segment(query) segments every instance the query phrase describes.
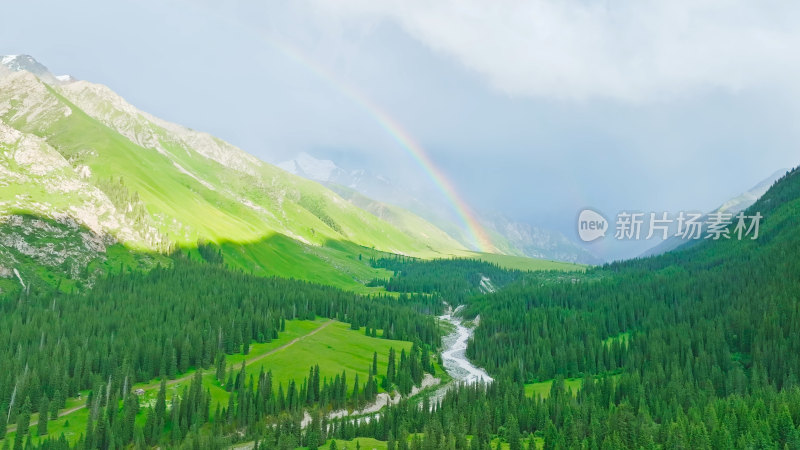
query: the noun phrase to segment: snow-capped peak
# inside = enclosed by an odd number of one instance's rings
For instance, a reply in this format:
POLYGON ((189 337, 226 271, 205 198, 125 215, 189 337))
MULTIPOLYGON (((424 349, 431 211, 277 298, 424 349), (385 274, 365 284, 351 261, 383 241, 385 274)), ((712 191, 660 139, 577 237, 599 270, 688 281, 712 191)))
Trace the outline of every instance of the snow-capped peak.
POLYGON ((2 59, 0 59, 0 64, 5 65, 9 64, 15 60, 19 55, 5 55, 7 56, 2 56, 2 59))
POLYGON ((50 72, 48 68, 41 64, 36 59, 29 55, 19 54, 21 55, 12 55, 0 56, 0 65, 14 72, 25 71, 32 73, 44 81, 51 83, 65 83, 75 81, 75 78, 69 75, 63 75, 55 76, 50 72))

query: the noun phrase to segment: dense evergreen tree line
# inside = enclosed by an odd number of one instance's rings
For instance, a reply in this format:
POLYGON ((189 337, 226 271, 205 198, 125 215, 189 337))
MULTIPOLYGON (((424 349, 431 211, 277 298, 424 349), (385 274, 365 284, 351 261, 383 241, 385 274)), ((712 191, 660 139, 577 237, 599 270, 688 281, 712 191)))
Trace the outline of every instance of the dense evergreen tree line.
POLYGON ((426 347, 439 345, 439 330, 433 318, 423 315, 391 298, 376 297, 366 298, 336 289, 305 282, 275 278, 262 278, 228 270, 221 266, 195 263, 177 256, 172 267, 155 269, 146 274, 130 273, 111 275, 86 292, 67 294, 35 290, 0 301, 0 406, 6 414, 0 414, 5 422, 13 423, 46 404, 53 417, 64 405, 66 399, 77 395, 79 391, 103 386, 121 397, 133 383, 160 377, 171 378, 192 368, 211 368, 222 354, 247 353, 251 342, 267 342, 276 337, 288 319, 310 319, 320 316, 383 330, 381 337, 414 341, 426 347))
POLYGON ((758 448, 800 449, 800 431, 796 425, 800 419, 800 385, 778 391, 770 386, 752 388, 746 395, 714 396, 698 396, 686 407, 675 400, 660 407, 671 410, 674 419, 664 422, 656 422, 647 398, 649 393, 632 375, 625 380, 585 378, 582 389, 575 393, 566 389, 561 377, 554 382, 546 399, 525 397, 521 384, 500 380, 488 386, 463 386, 447 393, 439 405, 402 403, 383 412, 377 419, 367 423, 350 420, 333 421, 329 436, 339 439, 351 439, 356 436, 367 436, 388 441, 390 450, 422 449, 464 449, 489 450, 491 439, 498 438, 512 449, 535 448, 533 436, 543 439, 545 449, 616 449, 627 448, 644 449, 667 448, 704 449, 758 448))
POLYGON ((201 257, 207 262, 211 264, 224 264, 224 258, 222 252, 220 248, 214 244, 206 241, 200 238, 197 243, 197 250, 201 257))
MULTIPOLYGON (((129 391, 123 395, 105 385, 94 389, 87 400, 90 416, 85 431, 72 448, 61 438, 42 442, 38 448, 108 449, 129 447, 144 448, 155 446, 187 446, 204 448, 221 448, 244 437, 274 436, 281 440, 283 448, 294 448, 301 443, 313 447, 325 441, 329 433, 334 431, 323 417, 330 411, 349 407, 355 409, 375 400, 378 392, 377 354, 368 371, 368 379, 361 384, 358 375, 350 385, 344 372, 330 380, 320 377, 320 366, 311 366, 308 377, 299 382, 291 379, 285 390, 281 382, 275 388, 271 372, 262 370, 257 377, 247 373, 244 363, 237 371, 230 370, 226 384, 225 377, 217 377, 231 393, 227 406, 218 405, 211 413, 211 394, 203 386, 201 370, 196 372, 189 386, 170 396, 165 378, 161 383, 155 404, 147 408, 144 426, 137 425, 135 419, 142 407, 136 394, 129 391), (304 427, 299 421, 306 409, 313 412, 312 420, 304 427)), ((408 355, 402 350, 397 362, 394 350, 390 349, 388 371, 380 376, 385 389, 397 388, 406 395, 411 387, 421 383, 424 370, 430 370, 430 359, 415 344, 408 355)), ((14 448, 23 447, 24 431, 16 436, 14 448)), ((262 439, 262 446, 271 441, 262 439)), ((26 448, 35 448, 29 444, 26 448)))
POLYGON ((462 304, 471 296, 483 293, 487 290, 481 287, 481 281, 483 277, 489 278, 493 286, 499 288, 519 279, 526 272, 505 269, 496 264, 478 260, 461 258, 425 260, 399 255, 386 258, 371 259, 371 266, 391 270, 394 275, 388 279, 374 279, 369 284, 375 286, 383 286, 389 291, 395 292, 431 294, 440 306, 442 298, 452 305, 462 304))
MULTIPOLYGON (((766 219, 759 240, 708 242, 685 251, 652 258, 619 263, 591 271, 577 280, 549 275, 532 275, 515 285, 495 294, 474 300, 468 308, 468 315, 481 314, 481 321, 467 354, 495 373, 503 371, 516 380, 531 381, 552 378, 556 375, 574 376, 602 373, 645 360, 677 363, 681 368, 698 364, 705 378, 715 369, 724 373, 756 367, 781 386, 789 377, 795 378, 800 370, 800 278, 800 259, 796 255, 800 245, 795 220, 800 209, 796 200, 766 219), (609 346, 600 342, 623 332, 631 332, 627 346, 616 340, 609 346)), ((770 197, 765 197, 763 203, 772 203, 770 197)))

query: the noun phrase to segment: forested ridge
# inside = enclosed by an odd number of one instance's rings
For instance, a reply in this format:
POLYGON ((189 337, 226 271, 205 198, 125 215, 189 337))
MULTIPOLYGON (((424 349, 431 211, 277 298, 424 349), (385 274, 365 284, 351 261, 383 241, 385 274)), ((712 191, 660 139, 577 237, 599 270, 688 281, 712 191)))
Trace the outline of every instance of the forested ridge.
POLYGON ((369 284, 373 286, 383 286, 389 291, 407 293, 428 294, 436 299, 436 304, 441 307, 443 299, 451 305, 461 305, 470 297, 485 292, 486 288, 481 287, 481 279, 488 278, 494 287, 502 287, 519 279, 526 271, 506 269, 496 264, 478 260, 463 258, 437 259, 426 261, 411 257, 396 255, 391 257, 387 257, 369 260, 372 266, 386 269, 393 272, 393 276, 388 279, 374 279, 369 284))
POLYGON ((751 208, 767 214, 758 240, 727 240, 712 242, 653 258, 627 261, 592 270, 577 278, 557 277, 551 274, 532 274, 517 284, 492 295, 474 299, 468 308, 468 315, 481 314, 481 324, 468 351, 468 355, 495 372, 504 371, 513 378, 525 382, 552 378, 557 375, 572 376, 600 373, 643 360, 663 361, 679 357, 680 368, 700 357, 707 369, 719 368, 724 372, 755 367, 781 386, 788 376, 796 377, 800 368, 800 260, 797 256, 800 245, 800 176, 795 171, 784 180, 778 192, 791 185, 795 187, 795 199, 774 210, 769 206, 777 203, 772 191, 751 208), (601 342, 624 332, 631 334, 626 344, 601 342))
MULTIPOLYGON (((132 384, 157 378, 170 379, 191 369, 218 369, 225 354, 248 353, 251 343, 268 342, 277 337, 287 320, 327 317, 349 323, 356 329, 365 326, 374 337, 380 328, 382 338, 408 340, 416 343, 411 355, 399 354, 397 379, 381 374, 386 389, 396 385, 405 394, 421 379, 420 371, 410 368, 423 367, 430 371, 428 349, 439 344, 439 329, 432 317, 417 312, 418 307, 412 300, 376 296, 368 298, 325 286, 295 280, 257 277, 227 269, 217 264, 202 264, 175 254, 172 266, 155 268, 148 273, 122 271, 98 281, 92 289, 74 293, 34 289, 5 298, 0 303, 0 422, 0 438, 4 437, 7 423, 19 423, 17 436, 24 436, 31 413, 41 411, 51 417, 82 390, 104 393, 103 406, 122 401, 123 412, 133 409, 130 390, 132 384)), ((325 380, 310 404, 340 408, 354 395, 373 399, 378 389, 377 374, 371 372, 370 380, 325 380)), ((297 411, 301 404, 291 399, 303 394, 300 379, 275 392, 275 405, 270 412, 297 411)), ((244 396, 242 389, 255 387, 240 374, 231 387, 231 380, 219 380, 240 398, 244 396)), ((118 445, 133 442, 133 432, 121 431, 116 437, 118 445)), ((110 448, 107 441, 92 442, 88 436, 86 448, 110 448)), ((113 422, 114 408, 108 408, 108 423, 113 422)), ((209 413, 205 410, 201 417, 208 419, 209 413)), ((103 413, 94 412, 93 416, 102 417, 103 413)))
POLYGON ((759 239, 709 241, 658 257, 609 264, 580 275, 549 273, 528 274, 499 292, 469 299, 466 316, 482 318, 468 347, 468 356, 498 380, 490 387, 464 387, 461 393, 446 396, 438 410, 389 411, 384 425, 365 425, 357 432, 389 440, 402 450, 410 446, 397 434, 424 433, 410 448, 463 448, 470 434, 470 448, 487 449, 492 436, 499 435, 514 448, 520 448, 531 435, 541 438, 546 449, 575 448, 751 448, 800 449, 800 256, 800 173, 797 169, 784 176, 748 213, 764 213, 759 239), (547 397, 525 397, 524 384, 555 379, 547 397), (565 390, 564 376, 581 380, 582 389, 571 395, 565 390), (404 413, 415 419, 396 419, 404 413))

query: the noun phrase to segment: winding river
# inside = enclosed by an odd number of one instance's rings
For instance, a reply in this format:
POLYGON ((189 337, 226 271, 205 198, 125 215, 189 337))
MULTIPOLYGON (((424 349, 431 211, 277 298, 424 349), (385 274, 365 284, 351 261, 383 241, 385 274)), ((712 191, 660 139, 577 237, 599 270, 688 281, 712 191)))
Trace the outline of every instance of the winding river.
MULTIPOLYGON (((431 407, 440 401, 448 390, 461 383, 473 384, 478 382, 489 383, 493 380, 484 369, 476 366, 469 361, 465 354, 468 342, 473 333, 474 329, 464 325, 462 319, 457 316, 462 307, 460 306, 453 311, 448 305, 448 311, 443 315, 437 317, 441 320, 446 321, 454 326, 453 332, 442 338, 443 349, 442 354, 442 361, 444 368, 453 380, 440 387, 430 394, 422 394, 429 396, 431 407)), ((352 412, 345 410, 328 412, 328 418, 337 418, 353 416, 356 422, 368 422, 385 406, 398 403, 402 397, 398 394, 393 398, 387 393, 381 393, 373 404, 368 405, 361 410, 352 412)), ((413 389, 412 396, 421 390, 435 385, 440 381, 429 374, 425 374, 422 385, 413 389)), ((301 427, 304 428, 312 421, 308 411, 304 411, 304 416, 301 422, 301 427)), ((231 447, 237 450, 252 449, 252 443, 231 447)))
MULTIPOLYGON (((442 338, 443 349, 442 354, 442 361, 444 368, 453 380, 440 387, 428 395, 433 405, 440 401, 449 389, 461 383, 473 384, 478 382, 487 383, 494 381, 485 370, 474 365, 467 359, 465 353, 469 339, 473 333, 473 329, 464 325, 458 314, 462 306, 452 310, 448 305, 448 310, 444 315, 438 316, 440 320, 446 321, 454 326, 453 332, 442 338)), ((396 404, 402 399, 398 393, 393 397, 388 393, 379 393, 375 402, 357 411, 340 410, 328 413, 328 419, 354 416, 355 421, 359 422, 363 421, 368 422, 385 406, 396 404)), ((440 378, 436 378, 426 373, 421 386, 413 388, 411 396, 415 395, 421 390, 434 386, 439 383, 440 378)), ((308 412, 304 410, 304 416, 300 424, 304 429, 311 421, 311 417, 308 412)))
POLYGON ((440 400, 449 388, 460 382, 470 384, 478 382, 488 383, 494 381, 485 370, 472 364, 465 355, 468 341, 474 330, 464 325, 462 319, 456 315, 463 306, 460 306, 454 310, 450 310, 438 318, 454 325, 454 331, 442 338, 443 349, 442 354, 443 366, 453 380, 440 388, 431 396, 431 400, 440 400))

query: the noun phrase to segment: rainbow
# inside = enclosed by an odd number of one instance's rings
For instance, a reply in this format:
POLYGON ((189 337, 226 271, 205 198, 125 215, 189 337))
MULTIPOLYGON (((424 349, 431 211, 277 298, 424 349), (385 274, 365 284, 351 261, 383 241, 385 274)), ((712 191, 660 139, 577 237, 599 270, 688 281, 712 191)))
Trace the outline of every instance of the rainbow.
POLYGON ((472 210, 459 194, 445 174, 439 169, 421 145, 414 140, 411 136, 391 115, 354 87, 340 79, 324 67, 304 55, 300 50, 273 38, 263 31, 238 22, 234 23, 229 18, 216 16, 219 19, 226 20, 239 29, 244 31, 273 48, 311 72, 351 100, 369 115, 407 153, 432 181, 447 200, 467 231, 470 239, 478 251, 492 253, 498 252, 472 210))
POLYGON ((438 168, 424 149, 391 115, 354 87, 339 79, 328 70, 308 58, 297 49, 259 33, 263 40, 292 60, 311 71, 320 78, 350 99, 367 113, 404 150, 433 182, 436 187, 446 198, 468 232, 473 243, 479 251, 489 253, 498 252, 486 232, 467 203, 462 198, 446 175, 438 168))

